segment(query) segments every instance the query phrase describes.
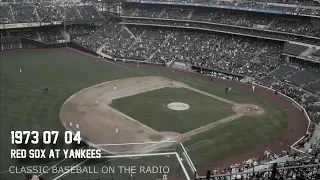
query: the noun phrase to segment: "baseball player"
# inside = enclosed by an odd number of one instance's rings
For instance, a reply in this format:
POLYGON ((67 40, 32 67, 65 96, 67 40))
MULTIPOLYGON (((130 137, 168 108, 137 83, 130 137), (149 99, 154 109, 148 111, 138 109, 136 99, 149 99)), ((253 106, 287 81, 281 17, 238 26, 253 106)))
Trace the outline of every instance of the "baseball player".
POLYGON ((114 85, 114 90, 116 90, 116 85, 114 85))
POLYGON ((70 120, 69 124, 71 128, 72 125, 72 122, 70 120))
POLYGON ((116 134, 120 133, 119 132, 119 129, 117 125, 116 127, 116 134))
POLYGON ((255 87, 256 86, 252 85, 252 91, 255 91, 255 87))
POLYGON ((76 128, 78 129, 79 128, 79 124, 77 122, 76 124, 76 128))
POLYGON ((20 66, 19 72, 20 70, 20 74, 22 72, 22 68, 20 66))
POLYGON ((164 173, 163 178, 162 180, 167 180, 167 174, 165 174, 164 173))
POLYGON ((48 93, 48 88, 43 88, 43 93, 48 93))

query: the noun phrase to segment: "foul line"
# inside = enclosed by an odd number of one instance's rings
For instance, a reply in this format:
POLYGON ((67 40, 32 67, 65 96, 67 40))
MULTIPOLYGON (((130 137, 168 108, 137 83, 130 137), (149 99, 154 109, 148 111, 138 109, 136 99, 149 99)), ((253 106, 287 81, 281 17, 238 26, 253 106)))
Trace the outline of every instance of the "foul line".
POLYGON ((151 144, 166 143, 176 143, 176 141, 163 141, 153 142, 152 141, 148 142, 134 143, 127 143, 111 144, 95 144, 95 146, 108 146, 106 145, 110 146, 125 145, 136 145, 147 144, 151 144))
POLYGON ((70 169, 57 177, 52 180, 56 180, 63 176, 71 171, 75 168, 79 166, 89 160, 90 159, 85 159, 87 160, 84 160, 78 164, 74 166, 70 169))
POLYGON ((220 125, 231 122, 244 116, 244 114, 240 113, 233 115, 219 120, 219 121, 214 122, 203 126, 192 130, 187 132, 180 135, 178 136, 182 139, 190 137, 212 129, 215 128, 220 125))
POLYGON ((130 70, 144 75, 148 75, 148 74, 134 69, 121 65, 105 59, 103 58, 99 58, 96 56, 91 54, 85 53, 81 51, 71 48, 67 48, 74 51, 75 51, 79 53, 84 54, 88 56, 90 56, 94 58, 98 58, 98 61, 101 60, 108 63, 124 68, 130 70))

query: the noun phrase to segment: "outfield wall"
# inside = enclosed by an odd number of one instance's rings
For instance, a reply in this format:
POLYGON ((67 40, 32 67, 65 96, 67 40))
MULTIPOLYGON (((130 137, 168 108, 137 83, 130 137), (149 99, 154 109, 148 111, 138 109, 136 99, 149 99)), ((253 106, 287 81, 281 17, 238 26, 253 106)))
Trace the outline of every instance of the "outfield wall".
POLYGON ((68 47, 73 48, 86 53, 97 56, 99 55, 95 52, 87 48, 76 43, 71 41, 72 42, 62 43, 55 43, 49 44, 41 42, 26 38, 21 38, 21 42, 24 44, 30 44, 34 46, 35 48, 42 49, 60 48, 63 48, 68 47))
POLYGON ((33 47, 43 49, 47 49, 56 48, 65 47, 65 43, 60 43, 48 44, 37 41, 30 39, 22 37, 21 38, 21 43, 24 44, 31 44, 33 47))

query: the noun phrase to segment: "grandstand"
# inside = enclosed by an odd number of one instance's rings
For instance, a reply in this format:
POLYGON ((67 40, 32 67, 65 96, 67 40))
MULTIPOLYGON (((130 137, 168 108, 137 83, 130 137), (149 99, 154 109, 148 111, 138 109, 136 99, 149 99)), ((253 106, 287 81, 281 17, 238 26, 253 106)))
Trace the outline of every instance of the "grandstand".
POLYGON ((319 1, 308 0, 304 1, 271 0, 261 1, 240 1, 188 0, 126 1, 116 6, 120 11, 119 18, 103 17, 107 12, 101 10, 95 3, 42 1, 2 0, 0 6, 1 51, 8 51, 16 49, 52 48, 68 46, 77 47, 85 52, 114 61, 132 62, 138 64, 153 64, 179 68, 204 74, 215 72, 215 77, 260 85, 270 88, 293 99, 305 109, 310 121, 308 133, 292 146, 291 150, 284 150, 280 152, 267 152, 260 157, 226 167, 213 167, 205 172, 197 172, 196 179, 208 179, 208 175, 214 180, 249 179, 267 180, 272 179, 320 179, 319 161, 320 157, 320 141, 310 141, 320 122, 320 61, 315 57, 320 57, 320 6, 319 1), (307 147, 307 151, 301 150, 307 147))
POLYGON ((287 80, 294 84, 299 86, 303 86, 308 83, 314 81, 316 81, 320 79, 320 73, 315 71, 306 70, 302 70, 289 77, 287 80))
POLYGON ((304 88, 314 93, 319 93, 320 89, 320 81, 316 81, 318 82, 315 82, 305 86, 304 88))
POLYGON ((312 55, 320 57, 320 49, 318 50, 312 54, 312 55))
POLYGON ((303 51, 305 51, 308 47, 302 45, 294 44, 292 44, 288 43, 284 45, 283 53, 296 56, 300 55, 303 51))

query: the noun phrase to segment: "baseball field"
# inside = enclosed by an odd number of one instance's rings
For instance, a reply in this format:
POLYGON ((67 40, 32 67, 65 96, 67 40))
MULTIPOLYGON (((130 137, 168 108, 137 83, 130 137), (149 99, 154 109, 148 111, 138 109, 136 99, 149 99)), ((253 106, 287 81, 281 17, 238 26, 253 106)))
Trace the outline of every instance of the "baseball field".
MULTIPOLYGON (((258 88, 253 92, 250 86, 225 80, 217 79, 212 80, 202 75, 156 66, 103 61, 70 49, 53 49, 49 50, 31 50, 9 51, 1 53, 1 89, 0 123, 1 141, 0 156, 1 162, 0 177, 5 179, 9 178, 14 180, 21 178, 21 174, 12 175, 8 169, 12 166, 17 166, 43 164, 53 165, 61 160, 53 160, 49 162, 41 162, 34 160, 23 162, 10 158, 10 148, 18 148, 10 143, 10 130, 57 130, 62 132, 66 129, 76 130, 74 126, 70 127, 69 123, 78 124, 83 138, 95 144, 100 144, 101 149, 114 154, 119 154, 137 152, 149 153, 164 147, 135 145, 148 142, 169 141, 175 141, 182 142, 186 150, 196 167, 201 170, 211 167, 228 165, 262 155, 265 149, 278 150, 288 147, 305 133, 307 124, 302 113, 297 110, 291 103, 271 93, 258 88), (124 144, 137 143, 123 147, 106 145, 107 144, 124 144), (228 93, 224 92, 226 87, 231 87, 228 93), (48 93, 43 93, 43 88, 48 88, 48 93), (120 132, 116 134, 116 126, 120 132)), ((170 158, 146 157, 143 163, 161 165, 173 163, 172 167, 177 167, 170 158)), ((117 165, 125 163, 136 163, 118 159, 118 162, 106 160, 98 163, 113 163, 117 165)), ((46 174, 47 179, 56 179, 58 175, 46 174)), ((78 164, 78 160, 62 162, 68 164, 78 164)))

